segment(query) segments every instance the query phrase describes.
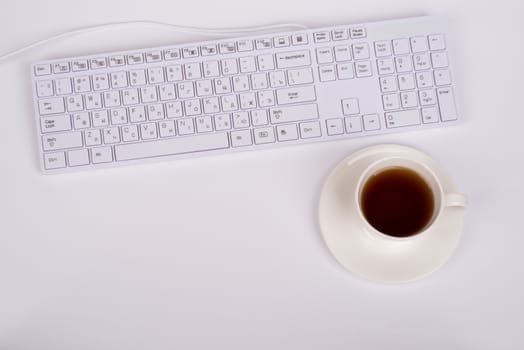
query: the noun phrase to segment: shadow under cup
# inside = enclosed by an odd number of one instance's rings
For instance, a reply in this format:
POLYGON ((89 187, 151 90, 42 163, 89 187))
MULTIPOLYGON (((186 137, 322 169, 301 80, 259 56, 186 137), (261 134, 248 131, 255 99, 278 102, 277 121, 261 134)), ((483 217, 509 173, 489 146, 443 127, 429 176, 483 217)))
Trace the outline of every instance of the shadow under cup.
POLYGON ((414 236, 421 233, 431 226, 440 212, 442 192, 440 184, 433 173, 420 163, 402 158, 394 158, 379 161, 373 164, 365 171, 360 180, 358 188, 358 202, 360 213, 368 224, 379 233, 396 238, 405 238, 414 236))

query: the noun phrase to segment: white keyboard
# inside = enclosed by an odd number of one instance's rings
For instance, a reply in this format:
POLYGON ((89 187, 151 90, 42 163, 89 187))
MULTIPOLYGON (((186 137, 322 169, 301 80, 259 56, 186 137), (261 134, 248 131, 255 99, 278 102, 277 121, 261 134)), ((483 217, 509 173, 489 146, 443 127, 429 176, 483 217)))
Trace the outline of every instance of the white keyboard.
POLYGON ((459 120, 453 91, 454 83, 448 52, 446 21, 433 17, 418 17, 405 19, 280 33, 61 59, 38 62, 32 65, 34 100, 42 169, 46 174, 138 163, 162 159, 173 159, 341 139, 449 125, 459 120))

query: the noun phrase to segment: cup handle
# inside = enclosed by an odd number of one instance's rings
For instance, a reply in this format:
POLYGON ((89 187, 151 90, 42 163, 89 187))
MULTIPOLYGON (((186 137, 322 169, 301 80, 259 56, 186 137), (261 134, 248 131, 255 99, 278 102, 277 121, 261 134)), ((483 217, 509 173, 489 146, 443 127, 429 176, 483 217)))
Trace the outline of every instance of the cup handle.
POLYGON ((467 203, 467 198, 464 194, 458 193, 449 193, 444 196, 444 206, 447 207, 451 206, 460 207, 465 207, 467 203))

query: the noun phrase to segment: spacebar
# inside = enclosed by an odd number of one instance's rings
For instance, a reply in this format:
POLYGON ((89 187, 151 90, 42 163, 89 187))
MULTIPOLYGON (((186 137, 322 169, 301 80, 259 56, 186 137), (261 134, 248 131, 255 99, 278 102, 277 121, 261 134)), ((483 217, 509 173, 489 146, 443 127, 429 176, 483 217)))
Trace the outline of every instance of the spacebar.
POLYGON ((186 153, 197 152, 229 148, 229 141, 227 133, 215 133, 211 134, 175 138, 139 143, 119 145, 115 146, 115 155, 117 161, 121 161, 146 158, 181 154, 186 153))

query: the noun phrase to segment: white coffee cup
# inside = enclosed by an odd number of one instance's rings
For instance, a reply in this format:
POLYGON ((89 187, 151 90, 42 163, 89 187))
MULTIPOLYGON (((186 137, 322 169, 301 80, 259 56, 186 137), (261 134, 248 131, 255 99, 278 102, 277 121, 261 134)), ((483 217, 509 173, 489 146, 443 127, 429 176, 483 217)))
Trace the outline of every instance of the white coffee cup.
POLYGON ((464 207, 467 201, 464 194, 453 192, 445 193, 439 178, 428 166, 416 159, 396 156, 382 158, 370 164, 362 172, 352 197, 354 200, 354 206, 358 213, 358 218, 367 233, 383 239, 403 240, 420 238, 420 236, 431 231, 432 226, 438 221, 443 212, 444 208, 453 206, 464 207), (433 212, 430 219, 422 229, 410 235, 403 237, 398 237, 378 230, 369 223, 364 214, 362 208, 362 190, 371 177, 390 169, 395 168, 408 169, 420 176, 429 187, 433 195, 433 212))
POLYGON ((443 265, 455 250, 461 235, 464 210, 466 203, 466 197, 458 191, 450 177, 435 160, 428 155, 413 148, 399 145, 386 144, 369 147, 356 152, 345 159, 334 169, 324 184, 319 203, 319 222, 321 231, 327 246, 338 262, 346 269, 364 278, 385 283, 395 283, 415 280, 431 273, 443 265), (367 220, 362 210, 361 195, 363 187, 372 175, 393 167, 407 168, 418 174, 426 183, 433 193, 434 207, 430 220, 418 231, 406 237, 397 237, 374 228, 367 220))

